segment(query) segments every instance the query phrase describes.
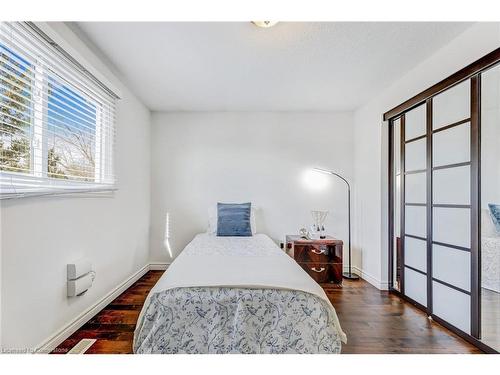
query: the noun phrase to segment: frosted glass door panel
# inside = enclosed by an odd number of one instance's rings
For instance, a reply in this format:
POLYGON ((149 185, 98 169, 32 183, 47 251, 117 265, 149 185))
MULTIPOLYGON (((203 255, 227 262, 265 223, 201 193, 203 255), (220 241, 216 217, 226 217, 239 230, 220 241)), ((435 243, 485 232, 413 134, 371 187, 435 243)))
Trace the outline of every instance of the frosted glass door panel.
POLYGON ((405 144, 405 169, 407 172, 410 171, 421 170, 426 169, 426 164, 427 160, 426 155, 426 139, 422 139, 405 144))
POLYGON ((484 72, 481 76, 481 194, 480 208, 481 214, 481 320, 481 341, 500 352, 500 230, 496 230, 488 204, 500 205, 500 64, 484 72))
POLYGON ((405 206, 405 234, 426 238, 427 234, 426 225, 426 207, 422 206, 405 206))
POLYGON ((471 256, 470 252, 459 250, 445 246, 433 245, 432 258, 432 269, 433 277, 457 287, 470 292, 470 283, 471 279, 470 274, 471 273, 470 264, 471 256))
POLYGON ((395 175, 399 175, 401 168, 401 134, 400 119, 399 119, 395 121, 394 122, 394 127, 393 125, 394 131, 393 139, 394 147, 394 161, 395 175))
POLYGON ((466 208, 435 208, 433 210, 433 241, 451 245, 459 246, 467 248, 471 247, 470 234, 471 230, 470 225, 471 221, 470 216, 470 209, 466 208))
POLYGON ((427 105, 423 104, 410 111, 405 114, 405 140, 409 140, 426 134, 426 106, 427 105))
POLYGON ((470 123, 464 123, 464 124, 438 132, 433 134, 433 166, 440 166, 471 161, 470 160, 470 123))
POLYGON ((467 80, 447 90, 433 98, 433 129, 435 129, 470 118, 470 80, 467 80))
POLYGON ((427 245, 426 241, 409 237, 405 237, 405 265, 415 268, 425 273, 427 269, 427 245))
POLYGON ((406 175, 405 182, 405 203, 426 203, 426 172, 421 173, 417 173, 411 174, 406 175))
POLYGON ((470 205, 470 165, 465 166, 435 170, 433 173, 433 204, 451 204, 470 205))
POLYGON ((470 296, 454 289, 448 287, 433 280, 433 313, 439 317, 465 332, 470 333, 470 296))
POLYGON ((401 211, 401 195, 400 190, 401 192, 400 181, 400 176, 396 176, 395 187, 394 211, 395 216, 394 221, 394 229, 395 235, 396 237, 400 237, 401 211))
POLYGON ((404 286, 406 295, 422 305, 427 307, 427 276, 417 272, 405 267, 405 282, 404 286))

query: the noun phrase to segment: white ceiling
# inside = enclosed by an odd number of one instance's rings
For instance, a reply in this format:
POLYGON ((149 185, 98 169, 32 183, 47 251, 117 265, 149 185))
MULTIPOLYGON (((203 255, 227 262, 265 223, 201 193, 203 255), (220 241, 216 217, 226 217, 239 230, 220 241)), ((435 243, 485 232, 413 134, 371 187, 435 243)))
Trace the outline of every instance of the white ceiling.
POLYGON ((249 23, 104 23, 77 23, 77 28, 114 64, 131 88, 152 111, 328 111, 353 110, 363 104, 378 91, 389 85, 431 54, 469 27, 469 23, 280 23, 269 29, 260 29, 249 23))

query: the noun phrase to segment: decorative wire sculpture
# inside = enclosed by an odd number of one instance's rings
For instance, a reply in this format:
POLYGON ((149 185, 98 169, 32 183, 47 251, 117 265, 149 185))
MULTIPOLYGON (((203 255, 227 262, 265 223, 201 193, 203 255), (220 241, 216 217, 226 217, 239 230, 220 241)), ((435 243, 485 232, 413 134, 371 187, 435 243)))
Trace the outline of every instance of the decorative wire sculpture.
POLYGON ((311 211, 311 213, 314 223, 314 231, 318 234, 320 239, 326 238, 325 234, 325 230, 324 223, 329 212, 327 211, 311 211))

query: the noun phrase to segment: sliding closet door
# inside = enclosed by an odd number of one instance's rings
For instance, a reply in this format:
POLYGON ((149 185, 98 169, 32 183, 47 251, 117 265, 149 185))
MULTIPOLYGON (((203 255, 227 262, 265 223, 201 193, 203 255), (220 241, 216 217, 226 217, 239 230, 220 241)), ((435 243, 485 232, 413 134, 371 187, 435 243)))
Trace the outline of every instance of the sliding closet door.
POLYGON ((389 120, 389 193, 389 241, 390 245, 389 260, 390 290, 416 305, 436 321, 473 343, 488 350, 500 348, 500 124, 500 48, 499 48, 385 113, 384 120, 389 120))
POLYGON ((427 304, 427 240, 428 236, 427 221, 427 169, 428 165, 427 152, 427 145, 426 106, 423 104, 408 112, 403 115, 402 138, 402 143, 401 147, 404 155, 403 206, 402 222, 401 226, 403 237, 403 275, 404 279, 402 293, 426 308, 427 304))
POLYGON ((478 106, 479 90, 479 76, 474 76, 428 99, 392 121, 391 155, 393 162, 393 173, 391 178, 393 213, 392 257, 398 264, 391 264, 393 288, 421 306, 429 315, 466 333, 478 337, 479 333, 478 252, 479 156, 478 106))
POLYGON ((500 65, 497 65, 481 74, 481 191, 480 213, 481 225, 481 289, 481 340, 489 346, 500 352, 500 146, 500 65))
POLYGON ((472 224, 471 215, 472 157, 471 148, 472 136, 471 93, 472 89, 471 80, 467 80, 432 98, 432 250, 432 314, 471 335, 472 290, 471 279, 472 224))

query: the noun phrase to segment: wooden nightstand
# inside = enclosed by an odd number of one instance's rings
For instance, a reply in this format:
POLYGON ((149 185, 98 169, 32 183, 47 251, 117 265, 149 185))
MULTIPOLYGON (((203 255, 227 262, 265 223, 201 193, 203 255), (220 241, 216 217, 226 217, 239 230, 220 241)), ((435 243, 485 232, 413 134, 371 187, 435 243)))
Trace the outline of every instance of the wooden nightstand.
POLYGON ((316 239, 306 240, 297 235, 288 235, 286 238, 286 250, 287 254, 294 258, 297 263, 318 283, 324 283, 329 282, 342 285, 343 260, 343 242, 328 235, 325 239, 316 239))

